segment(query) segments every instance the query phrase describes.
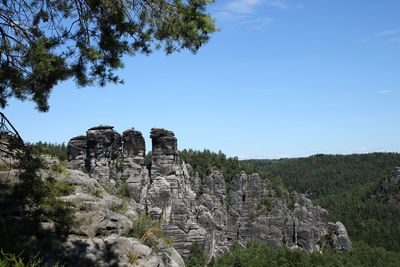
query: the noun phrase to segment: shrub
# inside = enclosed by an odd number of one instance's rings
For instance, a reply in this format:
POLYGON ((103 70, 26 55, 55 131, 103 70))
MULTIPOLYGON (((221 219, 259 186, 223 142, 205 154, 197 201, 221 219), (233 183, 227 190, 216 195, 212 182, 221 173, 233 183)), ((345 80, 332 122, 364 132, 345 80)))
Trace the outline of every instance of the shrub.
POLYGON ((130 190, 129 186, 127 182, 126 182, 122 184, 120 188, 120 196, 123 198, 129 198, 130 196, 130 190))
MULTIPOLYGON (((167 236, 163 232, 159 225, 159 223, 151 218, 150 215, 146 215, 145 213, 142 213, 132 220, 134 226, 123 235, 129 237, 133 237, 141 240, 141 243, 151 248, 151 252, 152 250, 158 251, 158 245, 163 242, 171 247, 173 240, 167 236)), ((138 259, 138 250, 136 253, 128 252, 127 256, 128 256, 130 262, 133 266, 137 263, 138 259)), ((144 258, 142 263, 146 262, 147 258, 151 253, 144 258)), ((166 261, 168 259, 163 256, 163 261, 166 261)))
POLYGON ((128 208, 126 204, 124 202, 123 204, 112 207, 111 210, 118 213, 123 214, 128 210, 128 208))
POLYGON ((129 237, 133 237, 139 239, 141 239, 146 233, 149 229, 154 228, 160 228, 160 227, 157 221, 153 220, 150 216, 151 215, 147 215, 144 213, 140 213, 136 218, 132 220, 133 224, 133 227, 125 233, 125 236, 129 237))

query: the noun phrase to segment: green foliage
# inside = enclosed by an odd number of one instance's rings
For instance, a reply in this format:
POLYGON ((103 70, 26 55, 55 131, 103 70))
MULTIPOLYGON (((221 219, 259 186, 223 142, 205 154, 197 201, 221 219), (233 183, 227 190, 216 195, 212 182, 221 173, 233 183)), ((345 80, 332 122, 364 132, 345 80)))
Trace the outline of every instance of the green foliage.
POLYGON ((146 155, 144 160, 146 167, 150 173, 152 162, 152 153, 150 150, 146 155))
POLYGON ((140 213, 137 217, 132 220, 133 224, 133 227, 125 233, 125 236, 129 237, 133 237, 139 239, 141 239, 146 233, 149 229, 154 228, 160 228, 158 222, 152 219, 151 216, 144 213, 140 213))
POLYGON ((231 199, 232 200, 230 195, 227 195, 224 200, 225 200, 225 202, 229 207, 231 203, 231 199))
POLYGON ((49 175, 42 176, 45 165, 40 156, 34 152, 34 148, 24 145, 22 142, 11 149, 17 150, 16 157, 17 163, 15 167, 20 170, 17 183, 12 186, 7 192, 3 191, 0 195, 0 248, 7 253, 18 255, 24 252, 24 259, 26 260, 38 253, 37 249, 53 238, 57 242, 55 236, 61 238, 75 223, 74 213, 69 204, 61 200, 60 197, 71 193, 76 187, 66 182, 57 181, 51 176, 53 172, 44 172, 49 175), (19 210, 18 215, 18 219, 6 218, 2 213, 10 211, 9 203, 12 203, 14 209, 19 210), (42 227, 42 222, 49 222, 55 228, 46 229, 42 227))
POLYGON ((116 195, 117 193, 115 190, 108 185, 104 183, 105 184, 101 184, 101 185, 106 192, 111 195, 116 195))
POLYGON ((257 216, 255 211, 250 211, 249 216, 249 221, 251 222, 255 222, 257 220, 257 216))
POLYGON ((67 182, 59 182, 55 181, 51 176, 44 181, 42 185, 35 188, 36 193, 40 192, 40 193, 44 195, 38 203, 30 210, 31 214, 36 221, 41 221, 49 219, 56 223, 57 230, 60 234, 66 231, 74 225, 75 221, 74 213, 70 205, 62 200, 58 197, 71 194, 75 189, 75 185, 71 185, 67 182))
POLYGON ((220 151, 216 153, 206 149, 203 152, 190 149, 189 150, 184 149, 184 150, 179 152, 180 160, 186 163, 190 164, 193 169, 190 175, 194 176, 197 172, 201 178, 210 174, 213 168, 221 170, 224 176, 227 188, 229 190, 232 180, 232 179, 242 171, 244 171, 248 174, 257 173, 264 179, 272 179, 272 181, 273 185, 277 184, 277 181, 271 177, 270 173, 252 164, 244 163, 239 161, 237 157, 231 158, 227 158, 225 154, 220 151))
POLYGON ((160 226, 158 222, 152 219, 151 216, 144 213, 142 213, 132 220, 133 227, 124 234, 127 237, 133 237, 141 240, 141 243, 146 245, 153 249, 157 249, 159 242, 161 241, 170 246, 174 245, 173 244, 173 239, 165 235, 160 226))
POLYGON ((12 253, 4 253, 3 250, 0 250, 0 266, 3 267, 34 267, 41 266, 42 264, 42 259, 38 258, 32 258, 28 260, 23 259, 23 258, 12 253))
MULTIPOLYGON (((103 188, 108 194, 116 196, 123 199, 127 199, 130 198, 130 190, 129 186, 127 182, 125 182, 121 184, 117 181, 117 183, 113 186, 109 184, 105 183, 100 184, 103 188)), ((95 191, 91 192, 93 195, 97 194, 101 195, 101 193, 97 188, 95 191), (95 192, 98 191, 100 192, 95 192)))
POLYGON ((61 161, 63 161, 67 160, 67 147, 63 142, 62 144, 52 143, 42 142, 40 141, 36 143, 27 143, 27 146, 31 147, 33 153, 41 155, 46 155, 57 158, 61 161))
POLYGON ((68 195, 72 193, 75 190, 76 186, 64 181, 58 182, 53 180, 48 182, 52 183, 48 185, 50 186, 49 191, 52 191, 51 195, 52 194, 54 194, 55 197, 68 195))
POLYGON ((3 109, 11 96, 23 100, 28 99, 34 101, 39 112, 49 110, 48 99, 52 88, 60 82, 72 78, 81 86, 97 84, 104 86, 107 82, 122 83, 121 79, 115 75, 115 70, 124 67, 121 59, 125 54, 134 55, 138 53, 151 54, 153 49, 164 48, 167 55, 185 48, 194 53, 209 40, 211 34, 217 30, 212 17, 206 13, 206 8, 214 0, 170 1, 166 0, 138 1, 80 0, 76 1, 58 0, 43 1, 39 0, 18 0, 5 1, 1 4, 0 52, 1 62, 0 83, 0 105, 3 109))
POLYGON ((201 184, 200 183, 199 189, 196 193, 196 199, 199 200, 201 195, 204 193, 203 185, 201 184))
POLYGON ((54 161, 53 163, 49 165, 45 163, 43 167, 51 170, 57 174, 62 174, 66 177, 69 178, 71 174, 71 173, 67 171, 67 169, 66 162, 58 162, 54 161))
POLYGON ((257 209, 264 210, 265 210, 269 212, 272 210, 272 204, 270 199, 269 196, 267 196, 259 202, 257 206, 257 209))
MULTIPOLYGON (((308 193, 310 198, 317 204, 329 210, 331 221, 340 221, 344 223, 352 241, 362 241, 373 247, 383 247, 387 250, 400 252, 400 203, 399 199, 400 191, 400 183, 389 187, 385 192, 380 185, 382 179, 389 175, 394 168, 400 165, 400 154, 394 153, 372 153, 370 154, 338 155, 316 155, 305 158, 273 160, 251 160, 245 162, 263 168, 276 176, 280 176, 287 187, 300 193, 308 193)), ((295 204, 288 199, 286 203, 295 204)))
POLYGON ((192 246, 190 250, 190 254, 188 258, 184 259, 185 265, 185 266, 190 267, 201 267, 205 266, 206 260, 207 259, 205 253, 204 255, 204 250, 202 246, 196 241, 192 243, 192 246))
POLYGON ((26 148, 25 153, 21 157, 19 163, 19 169, 23 170, 19 176, 20 184, 15 185, 13 195, 22 201, 22 202, 27 201, 31 202, 29 211, 31 216, 38 221, 46 218, 50 219, 56 223, 59 230, 64 230, 72 226, 73 222, 73 212, 67 203, 59 199, 60 196, 70 194, 75 188, 74 186, 69 184, 66 182, 58 182, 51 176, 47 177, 44 179, 39 176, 39 169, 43 168, 44 165, 40 158, 32 152, 31 148, 26 148))
POLYGON ((120 187, 120 194, 122 197, 123 198, 129 198, 130 196, 130 190, 129 186, 127 182, 123 183, 122 183, 120 187))
POLYGON ((331 194, 340 193, 347 190, 352 189, 356 186, 368 183, 368 182, 375 181, 385 175, 389 174, 400 163, 400 154, 394 153, 372 153, 370 154, 336 155, 325 155, 319 154, 305 158, 284 159, 276 160, 247 160, 242 162, 244 163, 259 167, 275 176, 280 176, 284 185, 291 191, 295 190, 299 192, 310 194, 313 198, 317 198, 331 194))
POLYGON ((280 266, 302 266, 306 267, 311 266, 400 266, 400 255, 387 251, 382 248, 372 248, 362 243, 355 243, 352 251, 348 252, 330 248, 326 248, 323 254, 316 252, 310 254, 297 250, 291 251, 285 247, 274 249, 266 244, 260 244, 256 242, 249 242, 246 248, 241 247, 238 243, 234 243, 230 251, 225 252, 223 255, 207 266, 235 266, 239 267, 280 266))
POLYGON ((124 156, 122 155, 120 155, 116 158, 115 162, 116 160, 116 166, 117 170, 122 170, 122 168, 124 160, 124 156))
POLYGON ((286 200, 287 207, 291 210, 294 210, 295 200, 291 197, 289 196, 286 200))
POLYGON ((134 253, 130 251, 129 250, 127 254, 128 258, 128 262, 133 265, 134 264, 137 262, 138 258, 138 252, 134 253))
POLYGON ((9 171, 10 170, 10 166, 8 165, 0 165, 0 171, 9 171))
POLYGON ((114 206, 109 210, 111 210, 118 213, 123 214, 128 210, 128 208, 126 204, 124 202, 123 204, 114 206))
POLYGON ((210 174, 212 168, 215 167, 221 170, 226 178, 226 179, 230 179, 234 176, 240 172, 239 162, 237 158, 227 158, 225 154, 220 151, 216 153, 206 149, 203 152, 190 149, 188 150, 184 149, 186 150, 180 151, 179 156, 182 161, 191 165, 193 169, 192 176, 197 172, 201 177, 203 177, 210 174))
MULTIPOLYGON (((400 229, 399 225, 400 215, 400 203, 384 201, 386 194, 379 190, 379 183, 375 182, 369 184, 358 186, 351 190, 346 191, 340 194, 330 195, 319 199, 319 204, 328 208, 332 219, 341 221, 345 224, 350 236, 354 240, 360 240, 372 246, 383 247, 388 250, 400 252, 400 229)), ((400 191, 396 191, 398 195, 400 191)))

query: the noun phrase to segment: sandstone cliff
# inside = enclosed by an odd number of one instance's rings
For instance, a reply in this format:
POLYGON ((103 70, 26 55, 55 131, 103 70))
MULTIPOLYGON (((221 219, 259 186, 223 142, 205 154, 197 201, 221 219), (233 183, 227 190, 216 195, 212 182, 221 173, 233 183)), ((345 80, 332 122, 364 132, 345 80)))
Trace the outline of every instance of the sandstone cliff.
MULTIPOLYGON (((187 256, 194 240, 202 244, 209 258, 220 255, 229 248, 233 241, 238 240, 242 245, 253 239, 269 243, 272 247, 286 246, 290 248, 299 248, 308 252, 322 251, 326 242, 330 242, 339 249, 350 250, 352 246, 344 225, 339 222, 333 223, 329 222, 327 210, 315 205, 303 195, 283 193, 279 195, 267 180, 263 179, 256 173, 248 174, 241 172, 235 176, 228 190, 223 175, 219 170, 215 169, 203 178, 198 175, 189 175, 190 166, 180 162, 176 138, 173 132, 157 128, 151 130, 152 146, 152 161, 150 170, 145 167, 145 144, 142 134, 136 130, 127 130, 121 135, 113 130, 113 126, 100 126, 89 129, 85 136, 79 136, 71 139, 68 145, 68 166, 74 176, 84 176, 103 192, 105 186, 120 191, 123 185, 129 188, 129 206, 124 216, 106 212, 99 208, 90 216, 96 220, 109 223, 98 228, 92 226, 85 230, 79 230, 76 235, 90 237, 87 246, 92 247, 99 241, 94 239, 98 234, 108 236, 107 229, 111 229, 115 235, 107 242, 132 243, 128 246, 134 246, 133 241, 119 240, 118 234, 129 227, 129 222, 125 218, 144 212, 159 221, 165 233, 174 238, 174 246, 183 258, 187 256), (81 172, 89 173, 90 178, 81 172)), ((111 205, 109 201, 119 202, 110 195, 100 201, 87 193, 77 192, 72 196, 65 199, 77 205, 111 205)), ((175 255, 169 262, 180 265, 182 260, 175 255)))

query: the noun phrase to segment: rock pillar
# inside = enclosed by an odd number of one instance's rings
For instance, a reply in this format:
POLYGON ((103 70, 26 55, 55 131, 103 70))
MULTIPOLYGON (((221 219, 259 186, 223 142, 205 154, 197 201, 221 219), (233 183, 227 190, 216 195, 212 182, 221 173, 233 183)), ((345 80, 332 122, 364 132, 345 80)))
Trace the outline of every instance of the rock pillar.
POLYGON ((122 153, 123 157, 122 166, 122 171, 121 178, 122 182, 126 182, 128 184, 130 191, 130 196, 138 203, 145 205, 145 201, 147 194, 147 188, 149 184, 149 178, 148 171, 146 168, 144 160, 146 148, 145 147, 145 141, 143 137, 141 132, 133 129, 130 129, 123 132, 122 139, 122 153))
POLYGON ((87 141, 86 136, 83 135, 72 138, 67 145, 67 155, 68 165, 67 163, 68 168, 82 170, 87 170, 86 168, 87 146, 87 141))
POLYGON ((99 126, 91 128, 87 131, 87 153, 88 167, 90 174, 90 176, 95 178, 101 182, 109 182, 114 183, 116 176, 116 163, 117 159, 121 156, 120 151, 121 144, 121 140, 120 136, 117 132, 113 130, 113 126, 99 126))
POLYGON ((160 175, 165 176, 175 174, 175 172, 179 163, 177 144, 177 140, 173 132, 164 129, 158 128, 154 128, 151 130, 152 146, 152 163, 151 174, 153 178, 160 175))

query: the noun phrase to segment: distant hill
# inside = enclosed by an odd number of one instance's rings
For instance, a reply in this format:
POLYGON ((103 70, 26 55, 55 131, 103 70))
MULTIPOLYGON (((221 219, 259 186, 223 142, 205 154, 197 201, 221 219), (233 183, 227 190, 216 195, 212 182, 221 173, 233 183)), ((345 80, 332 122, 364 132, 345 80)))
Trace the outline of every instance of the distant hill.
POLYGON ((400 252, 400 194, 399 171, 395 166, 400 166, 400 153, 373 153, 369 154, 337 155, 324 155, 320 154, 304 158, 300 158, 276 160, 247 160, 242 162, 259 167, 275 176, 280 176, 287 189, 307 194, 313 201, 329 210, 331 220, 340 220, 345 224, 352 240, 365 242, 373 247, 383 247, 388 250, 400 252))

